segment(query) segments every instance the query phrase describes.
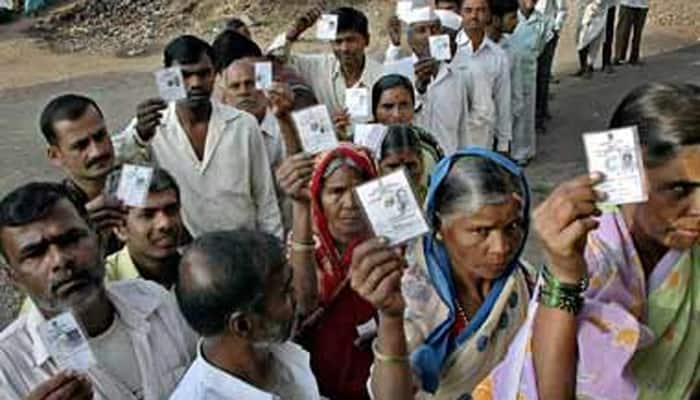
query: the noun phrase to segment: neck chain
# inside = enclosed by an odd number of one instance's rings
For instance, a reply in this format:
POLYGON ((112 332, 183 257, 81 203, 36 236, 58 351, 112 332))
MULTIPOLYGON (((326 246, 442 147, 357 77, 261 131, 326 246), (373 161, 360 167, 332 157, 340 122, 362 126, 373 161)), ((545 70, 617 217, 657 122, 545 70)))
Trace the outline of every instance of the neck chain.
POLYGON ((457 313, 459 317, 461 317, 465 325, 465 328, 469 323, 469 319, 466 312, 457 298, 455 304, 456 302, 457 313))

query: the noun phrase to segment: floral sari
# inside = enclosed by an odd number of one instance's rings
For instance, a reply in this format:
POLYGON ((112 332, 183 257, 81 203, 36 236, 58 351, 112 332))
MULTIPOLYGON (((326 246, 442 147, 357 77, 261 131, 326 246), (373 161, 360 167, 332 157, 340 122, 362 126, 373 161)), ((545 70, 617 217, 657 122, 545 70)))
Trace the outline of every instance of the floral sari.
MULTIPOLYGON (((409 348, 412 352, 411 358, 412 368, 422 386, 417 398, 450 400, 467 398, 473 389, 503 358, 514 336, 525 319, 529 295, 528 284, 525 271, 518 258, 522 250, 521 246, 506 272, 493 283, 484 303, 466 326, 455 334, 457 319, 456 291, 449 258, 442 242, 433 235, 428 235, 408 257, 409 267, 402 280, 402 291, 406 300, 406 331, 409 348)), ((526 221, 529 214, 529 189, 524 175, 516 165, 498 154, 480 148, 469 148, 457 152, 439 163, 433 173, 427 197, 427 217, 432 223, 436 217, 435 195, 456 160, 461 157, 486 157, 520 178, 524 198, 523 215, 526 221)))
MULTIPOLYGON (((618 209, 602 215, 599 228, 590 235, 585 255, 591 280, 589 289, 585 294, 584 308, 578 318, 578 339, 579 359, 577 369, 577 399, 659 399, 687 399, 695 395, 700 382, 700 255, 699 246, 683 252, 671 250, 661 259, 647 280, 637 251, 621 213, 618 209)), ((537 399, 537 386, 532 359, 530 342, 532 317, 538 305, 532 300, 527 325, 519 332, 516 342, 507 358, 474 393, 474 399, 537 399)))

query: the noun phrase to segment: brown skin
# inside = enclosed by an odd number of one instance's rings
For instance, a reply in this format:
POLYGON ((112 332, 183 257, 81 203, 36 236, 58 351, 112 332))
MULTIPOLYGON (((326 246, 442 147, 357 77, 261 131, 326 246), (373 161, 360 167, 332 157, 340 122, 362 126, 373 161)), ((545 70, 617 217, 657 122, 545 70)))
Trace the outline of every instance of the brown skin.
POLYGON ((369 36, 365 36, 357 32, 351 31, 337 32, 336 39, 331 42, 332 50, 339 62, 345 81, 347 87, 353 87, 360 80, 365 64, 365 49, 369 46, 370 40, 369 36))
MULTIPOLYGON (((211 111, 210 97, 213 90, 215 78, 213 63, 207 54, 202 54, 198 63, 184 65, 174 62, 172 66, 181 66, 188 98, 176 103, 176 112, 179 120, 189 139, 195 153, 200 160, 203 158, 204 149, 211 111)), ((137 125, 136 129, 142 141, 148 141, 156 134, 156 128, 160 125, 162 117, 161 112, 168 106, 162 99, 154 98, 142 102, 137 108, 137 125)))
POLYGON ((445 216, 441 222, 439 230, 451 261, 459 299, 468 316, 473 316, 482 304, 491 287, 492 282, 504 273, 524 237, 522 226, 522 201, 515 194, 505 204, 485 205, 472 214, 459 213, 445 216))
POLYGON ((461 13, 463 20, 463 27, 465 32, 472 42, 473 49, 478 49, 480 46, 485 36, 485 30, 491 19, 491 14, 488 0, 464 0, 462 6, 461 13))
POLYGON ((376 122, 386 125, 399 124, 408 124, 412 123, 414 115, 414 103, 411 95, 409 91, 402 87, 391 88, 381 93, 375 112, 376 116, 376 122))
POLYGON ((168 288, 174 284, 177 274, 177 268, 180 258, 178 247, 184 230, 180 212, 180 203, 175 190, 171 189, 160 192, 150 192, 144 207, 131 207, 126 217, 124 226, 117 229, 116 233, 120 240, 124 242, 132 259, 143 278, 155 281, 168 288))
POLYGON ((385 175, 401 168, 405 168, 411 178, 413 185, 417 187, 422 182, 423 174, 423 160, 419 152, 413 149, 407 148, 393 151, 385 156, 379 163, 380 171, 381 175, 385 175))
POLYGON ((338 248, 342 250, 349 242, 357 237, 368 233, 368 228, 363 217, 362 211, 353 193, 353 189, 364 181, 356 170, 347 166, 342 166, 325 179, 321 192, 321 207, 328 221, 328 227, 331 235, 335 241, 338 248))
POLYGON ((93 398, 93 388, 89 378, 83 375, 67 371, 63 371, 37 386, 27 396, 24 400, 89 400, 93 398))
POLYGON ((536 4, 536 0, 518 0, 519 10, 523 13, 526 18, 530 16, 534 9, 536 4))
POLYGON ((410 25, 408 32, 407 39, 408 43, 415 55, 421 59, 430 57, 429 37, 441 34, 442 32, 442 28, 439 20, 433 21, 419 22, 410 25))
POLYGON ((452 1, 444 1, 436 0, 435 3, 435 9, 446 10, 459 14, 460 10, 459 9, 459 5, 456 3, 452 1))
POLYGON ((263 91, 255 88, 255 71, 254 64, 246 61, 236 61, 223 71, 224 79, 226 83, 223 96, 224 103, 228 104, 248 112, 255 116, 260 123, 267 113, 268 101, 263 91))
MULTIPOLYGON (((291 336, 294 322, 296 305, 294 300, 291 269, 286 266, 270 267, 264 297, 264 309, 261 314, 236 312, 230 317, 226 329, 220 334, 203 338, 202 349, 205 358, 219 368, 244 380, 248 383, 263 390, 268 389, 273 384, 272 379, 271 357, 270 353, 254 345, 262 342, 267 343, 284 341, 291 336)), ((205 256, 195 251, 188 253, 181 266, 180 279, 191 283, 184 284, 210 284, 211 277, 205 256)))
POLYGON ((401 46, 401 21, 398 16, 392 15, 387 22, 387 30, 391 44, 395 46, 401 46))

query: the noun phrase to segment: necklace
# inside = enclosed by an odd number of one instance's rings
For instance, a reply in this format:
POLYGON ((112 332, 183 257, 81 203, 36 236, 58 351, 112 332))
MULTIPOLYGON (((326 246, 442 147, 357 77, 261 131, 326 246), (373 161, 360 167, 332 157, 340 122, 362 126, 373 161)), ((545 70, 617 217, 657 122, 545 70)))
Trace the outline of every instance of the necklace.
POLYGON ((463 319, 464 324, 466 327, 469 323, 469 319, 466 312, 459 301, 458 299, 456 302, 456 305, 459 316, 463 319))

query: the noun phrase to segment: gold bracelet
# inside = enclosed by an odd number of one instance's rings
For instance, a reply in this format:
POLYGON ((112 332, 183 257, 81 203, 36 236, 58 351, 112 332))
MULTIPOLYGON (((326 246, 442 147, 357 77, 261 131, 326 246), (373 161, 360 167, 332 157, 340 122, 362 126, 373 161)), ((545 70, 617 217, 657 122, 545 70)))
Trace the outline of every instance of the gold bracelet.
POLYGON ((399 356, 387 355, 380 352, 377 348, 378 344, 377 343, 377 338, 372 343, 372 350, 376 361, 388 363, 406 363, 410 361, 410 357, 405 355, 403 356, 399 356))
POLYGON ((311 242, 305 243, 301 242, 297 242, 293 240, 290 240, 289 245, 292 251, 303 252, 314 251, 315 249, 315 245, 311 242))

